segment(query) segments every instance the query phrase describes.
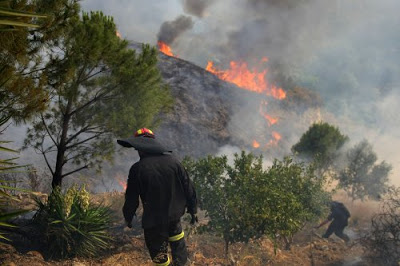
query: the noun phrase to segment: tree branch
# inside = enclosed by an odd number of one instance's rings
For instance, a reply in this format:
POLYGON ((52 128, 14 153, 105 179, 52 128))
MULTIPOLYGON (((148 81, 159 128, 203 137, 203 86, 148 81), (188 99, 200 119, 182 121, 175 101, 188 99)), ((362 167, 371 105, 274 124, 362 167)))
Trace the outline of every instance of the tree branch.
POLYGON ((74 173, 82 170, 86 168, 88 168, 88 164, 85 164, 85 165, 81 167, 69 172, 62 175, 61 177, 64 178, 64 177, 74 173))
POLYGON ((84 104, 74 110, 70 113, 71 116, 79 112, 83 109, 100 99, 109 93, 110 91, 107 90, 102 93, 98 94, 97 92, 94 98, 93 98, 84 104))
POLYGON ((78 131, 66 140, 66 145, 68 145, 68 144, 82 133, 83 133, 87 130, 89 130, 90 126, 88 125, 84 127, 83 127, 78 131))
POLYGON ((85 143, 100 136, 101 135, 106 133, 107 132, 102 132, 97 134, 96 134, 86 139, 75 143, 69 146, 66 146, 66 149, 70 149, 85 143))
POLYGON ((45 136, 43 134, 42 138, 41 147, 41 152, 45 160, 46 164, 50 171, 52 175, 54 175, 54 171, 53 171, 52 167, 51 167, 46 155, 47 151, 45 151, 43 145, 45 136))
POLYGON ((46 131, 50 138, 53 142, 56 147, 58 147, 58 144, 50 133, 49 129, 48 128, 42 113, 40 114, 42 122, 46 130, 46 131))

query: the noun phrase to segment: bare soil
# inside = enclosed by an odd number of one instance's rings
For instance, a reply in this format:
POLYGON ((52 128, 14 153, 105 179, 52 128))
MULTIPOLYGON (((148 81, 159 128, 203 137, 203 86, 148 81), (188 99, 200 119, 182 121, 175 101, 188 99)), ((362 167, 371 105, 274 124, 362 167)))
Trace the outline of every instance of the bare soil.
MULTIPOLYGON (((329 239, 322 239, 319 235, 323 234, 324 228, 314 232, 311 227, 307 227, 296 235, 291 250, 275 249, 273 243, 266 238, 257 239, 248 243, 236 243, 230 246, 228 259, 224 255, 224 242, 218 237, 207 234, 195 234, 196 229, 184 222, 185 235, 190 255, 188 265, 324 265, 371 265, 363 256, 363 249, 357 241, 361 228, 365 227, 368 221, 367 217, 355 215, 346 231, 352 239, 351 243, 346 244, 340 239, 334 236, 329 239)), ((135 220, 133 229, 124 228, 121 212, 123 201, 123 193, 113 193, 101 194, 94 197, 94 202, 101 202, 111 207, 114 212, 114 223, 109 230, 115 240, 111 248, 98 257, 94 258, 77 258, 59 261, 46 261, 41 254, 35 247, 34 240, 24 238, 24 235, 10 233, 9 237, 14 238, 12 243, 0 243, 0 265, 27 265, 31 266, 42 265, 70 265, 74 266, 93 265, 111 265, 115 266, 134 265, 153 265, 146 249, 139 220, 135 220)), ((353 214, 357 213, 355 209, 369 208, 353 204, 353 214)), ((28 199, 26 205, 33 204, 28 199)))

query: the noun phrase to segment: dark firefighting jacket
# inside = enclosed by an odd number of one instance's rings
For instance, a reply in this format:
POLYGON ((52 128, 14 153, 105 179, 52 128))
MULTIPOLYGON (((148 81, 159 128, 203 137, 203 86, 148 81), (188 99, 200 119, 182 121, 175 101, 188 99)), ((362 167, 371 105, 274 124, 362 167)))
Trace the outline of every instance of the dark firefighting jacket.
POLYGON ((334 220, 335 223, 346 225, 348 224, 348 219, 350 216, 350 214, 348 210, 342 203, 338 202, 335 203, 331 205, 331 212, 329 216, 328 215, 328 220, 330 221, 334 220))
POLYGON ((146 154, 136 163, 130 169, 125 197, 125 203, 123 207, 123 213, 126 221, 130 222, 135 214, 139 203, 139 195, 143 205, 142 228, 149 228, 157 226, 167 226, 170 221, 178 221, 184 213, 186 207, 188 213, 196 214, 197 210, 197 201, 195 189, 186 171, 178 160, 173 156, 169 154, 146 154))

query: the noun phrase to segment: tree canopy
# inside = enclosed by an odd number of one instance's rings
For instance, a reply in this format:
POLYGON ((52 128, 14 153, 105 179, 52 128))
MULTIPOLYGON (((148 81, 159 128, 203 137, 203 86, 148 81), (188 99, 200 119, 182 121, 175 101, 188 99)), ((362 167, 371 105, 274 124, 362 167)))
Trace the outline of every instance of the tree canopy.
POLYGON ((57 38, 63 33, 64 29, 63 25, 73 16, 77 15, 79 8, 76 0, 56 0, 52 1, 44 0, 37 0, 35 1, 0 1, 0 77, 0 109, 1 117, 5 119, 13 118, 18 121, 31 117, 38 112, 45 110, 48 102, 48 94, 44 89, 46 81, 46 76, 42 74, 43 50, 47 47, 49 43, 57 38))
POLYGON ((29 129, 25 145, 33 147, 42 153, 53 176, 53 186, 60 186, 63 177, 94 165, 99 169, 102 160, 111 158, 114 151, 114 136, 129 136, 136 127, 152 127, 158 123, 156 115, 167 108, 172 102, 169 90, 162 82, 160 74, 156 66, 157 60, 157 51, 146 44, 138 55, 134 50, 128 49, 128 42, 120 39, 116 36, 116 27, 112 18, 104 15, 100 12, 92 12, 73 17, 65 26, 65 33, 53 41, 53 46, 47 50, 48 61, 43 71, 46 78, 46 89, 50 98, 49 109, 41 113, 40 117, 33 122, 33 126, 29 129), (63 172, 64 167, 69 163, 69 169, 67 173, 63 172), (52 154, 55 159, 55 166, 50 158, 52 154), (71 169, 71 165, 76 165, 76 169, 71 169))
POLYGON ((226 156, 210 156, 196 161, 185 159, 184 164, 193 180, 199 196, 199 207, 205 211, 210 220, 204 229, 221 235, 225 241, 226 253, 229 244, 239 241, 247 241, 267 234, 276 244, 278 237, 286 240, 287 248, 290 244, 293 234, 300 230, 306 222, 320 216, 324 210, 323 202, 329 200, 329 194, 323 190, 323 179, 316 178, 312 167, 297 163, 288 157, 281 161, 275 160, 272 166, 265 170, 263 166, 262 158, 243 152, 240 155, 236 153, 233 165, 228 165, 226 156))
POLYGON ((346 141, 348 141, 348 137, 342 134, 338 128, 334 126, 327 123, 320 122, 312 124, 309 128, 301 137, 298 143, 292 146, 292 152, 296 153, 301 157, 312 160, 321 173, 323 173, 331 167, 334 160, 337 157, 339 149, 343 146, 346 141))
POLYGON ((384 161, 377 163, 378 158, 371 145, 368 141, 363 140, 348 151, 345 157, 346 165, 344 169, 340 171, 337 177, 339 181, 339 186, 345 190, 353 200, 358 199, 362 200, 367 197, 377 200, 379 200, 383 194, 387 193, 389 179, 388 176, 392 168, 392 166, 384 161))

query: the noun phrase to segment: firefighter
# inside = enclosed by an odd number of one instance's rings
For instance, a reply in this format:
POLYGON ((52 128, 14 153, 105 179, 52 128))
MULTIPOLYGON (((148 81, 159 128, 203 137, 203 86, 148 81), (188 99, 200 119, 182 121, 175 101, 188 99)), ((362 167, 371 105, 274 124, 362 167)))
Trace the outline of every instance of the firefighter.
POLYGON ((332 233, 335 233, 335 235, 342 239, 347 243, 350 239, 347 235, 343 233, 344 228, 348 225, 348 220, 350 216, 350 214, 348 210, 344 205, 343 203, 335 201, 330 202, 330 213, 327 219, 320 224, 320 225, 314 228, 318 228, 317 229, 331 221, 332 221, 324 235, 321 237, 325 238, 329 238, 332 233))
POLYGON ((133 147, 138 151, 140 160, 131 167, 129 173, 123 209, 124 218, 128 227, 132 228, 132 220, 139 204, 139 195, 143 206, 142 226, 144 230, 145 242, 153 262, 157 265, 162 266, 170 265, 170 259, 168 255, 168 242, 171 248, 173 265, 184 265, 187 261, 188 255, 180 219, 184 215, 186 207, 191 216, 191 224, 197 223, 197 201, 196 194, 193 184, 184 168, 178 160, 172 155, 170 150, 166 149, 162 144, 157 141, 153 132, 146 128, 140 128, 132 137, 122 140, 117 140, 118 144, 127 147, 133 147))

